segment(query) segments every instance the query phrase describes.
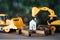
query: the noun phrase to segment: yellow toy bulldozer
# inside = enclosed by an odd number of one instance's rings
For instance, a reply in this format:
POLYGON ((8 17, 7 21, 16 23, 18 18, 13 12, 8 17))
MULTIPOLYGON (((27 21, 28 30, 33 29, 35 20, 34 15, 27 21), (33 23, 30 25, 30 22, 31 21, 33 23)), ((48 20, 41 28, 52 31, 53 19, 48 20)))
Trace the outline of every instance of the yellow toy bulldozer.
MULTIPOLYGON (((18 30, 16 29, 20 30, 21 27, 25 26, 25 25, 21 17, 18 18, 14 18, 10 19, 6 18, 9 16, 6 14, 0 14, 0 31, 10 32, 10 29, 13 29, 18 30)), ((20 31, 19 30, 19 32, 20 32, 20 31)))
POLYGON ((48 15, 49 16, 49 19, 51 22, 47 21, 48 24, 53 32, 54 31, 54 32, 59 29, 60 30, 59 25, 60 25, 60 20, 56 19, 56 20, 53 20, 55 18, 58 16, 55 13, 53 10, 47 7, 40 7, 40 8, 34 7, 32 8, 32 16, 35 17, 38 14, 38 12, 40 12, 40 11, 48 11, 50 15, 48 15), (53 20, 53 21, 52 21, 53 20), (58 27, 57 27, 58 26, 58 27), (58 28, 58 29, 57 29, 58 28))

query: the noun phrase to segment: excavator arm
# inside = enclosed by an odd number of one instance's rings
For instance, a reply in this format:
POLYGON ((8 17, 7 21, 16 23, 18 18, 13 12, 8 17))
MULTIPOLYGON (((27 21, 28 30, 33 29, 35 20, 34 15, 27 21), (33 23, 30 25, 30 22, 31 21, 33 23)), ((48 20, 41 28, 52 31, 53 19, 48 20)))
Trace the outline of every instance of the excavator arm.
POLYGON ((47 11, 51 14, 49 16, 51 20, 52 19, 54 18, 52 17, 56 17, 56 16, 53 10, 47 7, 40 7, 42 8, 33 7, 32 10, 32 16, 35 17, 38 13, 39 12, 42 10, 43 11, 47 11))

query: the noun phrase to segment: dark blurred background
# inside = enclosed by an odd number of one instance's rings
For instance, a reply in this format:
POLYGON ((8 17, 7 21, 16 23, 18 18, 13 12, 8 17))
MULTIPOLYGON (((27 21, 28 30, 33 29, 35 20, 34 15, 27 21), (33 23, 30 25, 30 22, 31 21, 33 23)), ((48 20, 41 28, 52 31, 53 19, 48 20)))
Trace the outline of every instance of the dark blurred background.
MULTIPOLYGON (((21 16, 26 15, 26 17, 29 17, 31 19, 32 18, 31 13, 32 15, 31 11, 31 8, 35 6, 37 7, 41 7, 46 6, 54 10, 56 14, 58 17, 59 19, 60 17, 60 0, 0 0, 0 13, 6 13, 13 17, 21 16), (29 16, 27 16, 27 15, 28 15, 29 16)), ((45 13, 43 16, 46 15, 45 13)), ((43 20, 45 18, 44 16, 43 20)))

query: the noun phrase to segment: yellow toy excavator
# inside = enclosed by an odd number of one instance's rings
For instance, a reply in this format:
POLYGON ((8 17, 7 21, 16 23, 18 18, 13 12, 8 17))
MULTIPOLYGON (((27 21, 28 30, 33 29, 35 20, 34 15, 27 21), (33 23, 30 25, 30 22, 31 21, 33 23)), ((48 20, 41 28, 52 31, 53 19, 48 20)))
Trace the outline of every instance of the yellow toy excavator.
POLYGON ((57 16, 52 9, 51 9, 47 7, 43 7, 37 8, 38 7, 33 7, 32 10, 32 16, 34 17, 39 13, 37 12, 44 11, 48 11, 50 15, 49 16, 50 20, 49 18, 50 22, 48 20, 47 22, 51 29, 51 30, 55 32, 57 29, 58 28, 60 30, 59 26, 57 25, 60 25, 60 20, 56 19, 56 20, 53 19, 57 17, 57 16), (58 27, 57 27, 57 26, 58 26, 58 27))
POLYGON ((5 14, 0 14, 0 31, 2 31, 9 32, 11 28, 12 29, 16 29, 15 30, 19 29, 19 31, 21 27, 26 26, 23 21, 21 17, 17 18, 8 19, 7 16, 9 15, 5 14))

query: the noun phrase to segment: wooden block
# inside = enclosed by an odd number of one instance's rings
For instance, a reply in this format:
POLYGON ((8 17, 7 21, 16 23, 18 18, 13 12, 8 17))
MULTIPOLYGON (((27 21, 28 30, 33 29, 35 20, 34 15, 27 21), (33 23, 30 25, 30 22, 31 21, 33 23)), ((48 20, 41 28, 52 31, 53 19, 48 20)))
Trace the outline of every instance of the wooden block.
POLYGON ((45 34, 45 32, 40 30, 36 30, 36 33, 41 34, 45 34))
POLYGON ((21 34, 21 30, 19 28, 17 31, 16 29, 16 34, 21 34))
POLYGON ((31 31, 31 33, 27 30, 22 30, 22 34, 26 36, 29 36, 29 34, 33 37, 45 36, 45 35, 44 31, 36 30, 36 33, 32 33, 31 31))
POLYGON ((27 30, 22 30, 22 34, 26 36, 29 36, 29 31, 27 30))
POLYGON ((36 33, 39 34, 41 35, 39 36, 45 36, 45 32, 40 30, 36 30, 36 33))
POLYGON ((34 33, 36 34, 31 34, 32 37, 41 37, 46 35, 40 35, 42 34, 34 33))
POLYGON ((30 28, 27 26, 25 26, 20 28, 23 30, 28 30, 30 28))
POLYGON ((54 37, 55 34, 54 30, 53 32, 52 30, 51 35, 53 35, 54 37))

